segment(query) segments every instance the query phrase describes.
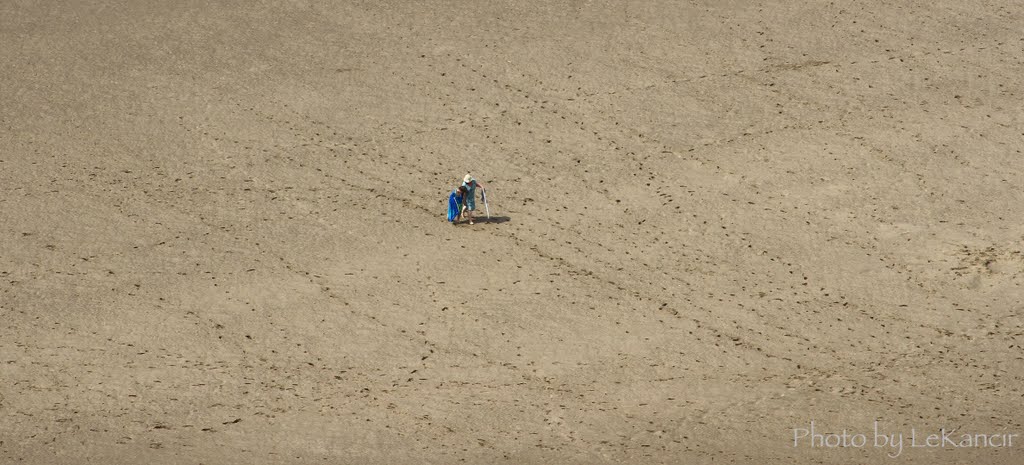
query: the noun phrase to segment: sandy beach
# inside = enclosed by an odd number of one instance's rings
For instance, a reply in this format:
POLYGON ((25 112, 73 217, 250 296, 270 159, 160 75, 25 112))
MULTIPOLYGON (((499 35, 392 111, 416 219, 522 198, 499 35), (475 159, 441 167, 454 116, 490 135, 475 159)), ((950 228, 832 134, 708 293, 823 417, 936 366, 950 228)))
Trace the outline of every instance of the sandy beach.
POLYGON ((1024 89, 1024 5, 1018 0, 936 2, 536 1, 458 2, 279 0, 204 2, 0 1, 0 456, 1 464, 1018 464, 1024 462, 1024 89), (476 224, 446 222, 446 198, 468 172, 486 187, 491 219, 478 207, 476 224))

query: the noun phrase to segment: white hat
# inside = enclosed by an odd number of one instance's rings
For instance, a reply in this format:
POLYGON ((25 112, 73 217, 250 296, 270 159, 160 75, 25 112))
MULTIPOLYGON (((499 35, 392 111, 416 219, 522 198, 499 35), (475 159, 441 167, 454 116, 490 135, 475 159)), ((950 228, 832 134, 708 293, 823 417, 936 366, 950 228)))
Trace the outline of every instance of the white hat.
POLYGON ((463 182, 468 184, 469 183, 474 180, 470 174, 466 174, 463 180, 463 182))

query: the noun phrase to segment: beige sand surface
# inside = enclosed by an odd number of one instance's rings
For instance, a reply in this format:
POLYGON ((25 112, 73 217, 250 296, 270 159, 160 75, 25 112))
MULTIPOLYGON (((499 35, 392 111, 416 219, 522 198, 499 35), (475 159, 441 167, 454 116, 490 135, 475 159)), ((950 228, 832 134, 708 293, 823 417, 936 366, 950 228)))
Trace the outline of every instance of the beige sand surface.
POLYGON ((384 1, 2 1, 0 13, 0 464, 828 463, 1024 464, 1024 254, 1024 88, 1024 3, 1018 0, 970 1, 384 1), (944 428, 973 433, 1019 434, 1013 448, 910 448, 892 460, 869 442, 876 419, 884 433, 931 434, 944 428), (488 188, 494 222, 452 227, 443 218, 447 193, 468 170, 488 188), (793 447, 794 430, 813 423, 818 432, 868 433, 865 447, 793 447))

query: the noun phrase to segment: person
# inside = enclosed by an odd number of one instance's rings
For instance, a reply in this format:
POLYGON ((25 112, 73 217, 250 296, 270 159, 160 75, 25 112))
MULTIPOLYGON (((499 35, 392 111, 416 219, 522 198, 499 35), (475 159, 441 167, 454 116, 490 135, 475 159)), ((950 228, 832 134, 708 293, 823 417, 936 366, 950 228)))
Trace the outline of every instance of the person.
POLYGON ((462 216, 464 201, 468 192, 465 186, 460 186, 452 191, 449 197, 448 220, 454 226, 462 216))
POLYGON ((469 174, 465 174, 462 185, 460 186, 460 190, 464 189, 462 204, 462 216, 469 218, 469 224, 474 224, 473 215, 475 208, 475 192, 477 187, 483 189, 483 186, 469 174))

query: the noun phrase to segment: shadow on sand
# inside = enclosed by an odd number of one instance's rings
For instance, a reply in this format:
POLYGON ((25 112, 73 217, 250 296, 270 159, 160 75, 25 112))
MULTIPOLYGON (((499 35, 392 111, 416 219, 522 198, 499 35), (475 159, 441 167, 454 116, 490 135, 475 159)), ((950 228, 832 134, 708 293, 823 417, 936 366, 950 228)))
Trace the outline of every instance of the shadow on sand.
MULTIPOLYGON (((474 217, 474 222, 477 224, 499 224, 507 222, 511 220, 511 218, 507 216, 493 216, 489 218, 485 217, 474 217)), ((469 225, 469 221, 465 219, 461 219, 456 222, 456 225, 469 225)))
POLYGON ((507 222, 511 220, 511 218, 506 216, 493 216, 489 218, 485 217, 479 218, 475 218, 476 222, 484 223, 488 223, 499 224, 507 222))

